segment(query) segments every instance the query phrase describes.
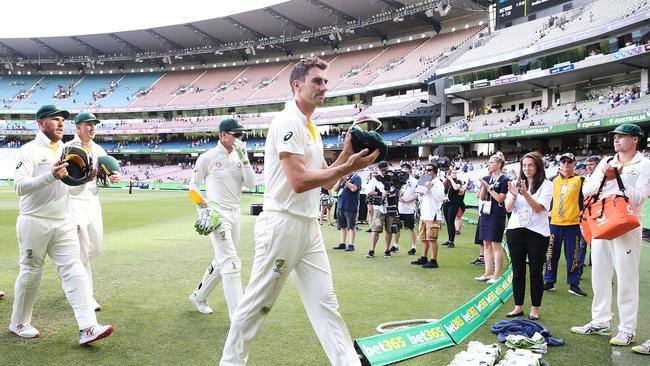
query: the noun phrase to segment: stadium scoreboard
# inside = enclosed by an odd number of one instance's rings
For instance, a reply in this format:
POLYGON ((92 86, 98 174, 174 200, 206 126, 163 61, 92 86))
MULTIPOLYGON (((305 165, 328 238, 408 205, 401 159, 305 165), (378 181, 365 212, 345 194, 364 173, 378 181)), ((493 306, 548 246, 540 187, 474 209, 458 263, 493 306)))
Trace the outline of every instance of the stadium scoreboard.
POLYGON ((529 15, 541 10, 567 2, 569 0, 498 0, 497 5, 497 22, 499 26, 518 18, 529 15))

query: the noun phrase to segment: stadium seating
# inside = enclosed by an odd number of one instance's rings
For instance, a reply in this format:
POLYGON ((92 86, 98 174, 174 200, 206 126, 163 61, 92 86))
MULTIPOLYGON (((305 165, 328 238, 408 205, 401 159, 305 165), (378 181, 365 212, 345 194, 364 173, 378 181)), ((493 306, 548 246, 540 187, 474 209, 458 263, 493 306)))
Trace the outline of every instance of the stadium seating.
POLYGON ((30 109, 37 110, 41 105, 48 104, 56 104, 61 100, 54 98, 60 85, 65 91, 69 90, 69 86, 76 84, 80 77, 79 75, 73 76, 57 76, 45 76, 35 83, 29 98, 19 101, 13 105, 13 109, 30 109))
POLYGON ((625 18, 636 13, 650 9, 650 3, 646 0, 631 0, 612 6, 611 0, 595 0, 584 7, 559 14, 553 17, 552 25, 549 17, 545 17, 515 25, 511 27, 499 30, 493 33, 485 43, 467 51, 456 60, 456 65, 495 56, 508 52, 529 47, 533 45, 539 45, 565 37, 581 33, 594 28, 609 24, 614 21, 625 18))
POLYGON ((400 60, 395 60, 380 71, 378 76, 369 85, 376 85, 419 77, 427 70, 432 70, 436 62, 440 57, 474 36, 483 28, 477 26, 451 32, 444 33, 430 38, 413 49, 400 60))
POLYGON ((67 109, 85 109, 91 107, 95 103, 95 99, 93 99, 93 93, 102 94, 107 95, 110 89, 109 86, 111 82, 116 82, 122 77, 119 75, 110 75, 86 75, 77 83, 71 96, 67 98, 59 100, 57 106, 67 109))
POLYGON ((215 96, 221 86, 228 87, 237 81, 237 79, 245 69, 245 67, 232 67, 216 69, 212 69, 206 72, 193 82, 191 86, 198 88, 198 91, 190 92, 176 96, 171 102, 172 105, 185 106, 197 105, 208 102, 215 96))
POLYGON ((175 72, 166 73, 151 86, 148 93, 138 97, 131 103, 130 107, 135 108, 153 107, 158 108, 165 107, 174 97, 174 93, 181 87, 189 86, 200 76, 206 71, 202 70, 197 70, 199 71, 175 72))
POLYGON ((94 107, 105 108, 125 108, 132 102, 139 91, 143 91, 147 89, 157 80, 163 75, 160 73, 134 73, 121 76, 117 83, 115 90, 104 98, 100 99, 95 103, 94 107))
POLYGON ((39 76, 32 76, 24 75, 26 76, 14 75, 8 75, 0 77, 0 99, 1 105, 4 109, 8 109, 19 101, 18 95, 22 93, 27 93, 41 77, 39 76))

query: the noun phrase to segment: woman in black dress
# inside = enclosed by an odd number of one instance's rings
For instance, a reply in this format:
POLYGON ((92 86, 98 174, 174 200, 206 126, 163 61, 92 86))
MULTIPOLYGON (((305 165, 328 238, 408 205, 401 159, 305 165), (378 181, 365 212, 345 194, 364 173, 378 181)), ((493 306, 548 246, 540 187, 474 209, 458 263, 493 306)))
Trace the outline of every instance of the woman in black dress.
POLYGON ((443 184, 444 188, 445 196, 442 208, 447 227, 448 237, 448 241, 444 244, 451 248, 455 247, 454 241, 456 233, 455 220, 458 212, 462 204, 465 190, 463 182, 457 179, 457 172, 453 167, 449 169, 446 179, 443 184))
POLYGON ((479 179, 481 186, 479 207, 481 215, 479 222, 479 239, 483 241, 485 264, 485 270, 483 275, 475 278, 476 280, 485 281, 490 284, 495 282, 502 275, 503 253, 501 244, 505 228, 506 216, 506 211, 503 204, 508 192, 508 177, 501 172, 505 164, 505 160, 502 154, 499 152, 490 157, 488 164, 488 171, 489 175, 479 179))

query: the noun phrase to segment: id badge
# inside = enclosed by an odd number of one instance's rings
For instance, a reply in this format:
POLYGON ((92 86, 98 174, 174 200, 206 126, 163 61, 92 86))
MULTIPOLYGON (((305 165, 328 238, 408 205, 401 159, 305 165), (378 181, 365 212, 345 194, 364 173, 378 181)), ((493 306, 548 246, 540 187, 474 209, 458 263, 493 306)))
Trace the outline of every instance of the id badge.
POLYGON ((529 211, 527 210, 520 210, 522 211, 517 211, 519 220, 520 226, 525 227, 529 226, 531 224, 529 211))
POLYGON ((490 214, 491 210, 491 200, 487 200, 489 201, 481 201, 482 205, 481 213, 484 214, 490 214))

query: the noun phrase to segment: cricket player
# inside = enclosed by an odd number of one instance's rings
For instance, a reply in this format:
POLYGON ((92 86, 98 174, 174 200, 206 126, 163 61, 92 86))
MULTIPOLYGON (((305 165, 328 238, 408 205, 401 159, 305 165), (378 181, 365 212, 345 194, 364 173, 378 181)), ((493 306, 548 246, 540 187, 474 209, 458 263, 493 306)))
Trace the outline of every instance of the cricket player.
MULTIPOLYGON (((70 198, 70 210, 76 224, 80 247, 80 259, 85 268, 89 281, 91 293, 91 305, 95 311, 101 311, 101 307, 95 299, 91 265, 99 254, 103 240, 103 227, 102 212, 99 197, 99 191, 95 178, 87 183, 69 188, 70 198)), ((94 114, 85 112, 77 115, 75 119, 76 132, 73 139, 64 146, 82 146, 90 152, 95 170, 98 166, 98 158, 107 155, 104 149, 93 141, 96 133, 96 124, 101 123, 94 114)), ((119 182, 121 178, 120 173, 115 170, 108 178, 113 183, 119 182)))
MULTIPOLYGON (((610 339, 610 344, 617 346, 627 346, 635 341, 639 300, 639 267, 642 237, 642 227, 640 226, 612 240, 592 239, 591 249, 593 266, 592 271, 592 287, 594 294, 591 309, 592 322, 580 327, 572 327, 570 331, 580 334, 596 334, 607 335, 611 334, 610 324, 612 317, 612 275, 616 272, 617 303, 619 320, 618 334, 610 339)), ((585 182, 582 191, 585 196, 595 194, 605 177, 606 182, 602 190, 601 198, 614 194, 621 194, 614 174, 614 168, 619 171, 627 196, 635 214, 641 217, 644 203, 650 194, 650 161, 637 151, 639 143, 644 140, 644 134, 640 127, 634 124, 622 124, 609 133, 614 135, 614 156, 602 159, 592 174, 585 182)))
POLYGON ((207 305, 207 298, 217 284, 221 281, 231 320, 243 294, 241 279, 241 262, 236 250, 240 237, 240 201, 242 185, 252 190, 256 183, 255 173, 249 161, 241 138, 243 134, 244 128, 238 120, 228 118, 222 121, 219 127, 219 140, 216 147, 209 150, 198 158, 189 185, 190 189, 200 193, 200 183, 205 183, 207 199, 215 210, 212 214, 219 216, 221 224, 217 229, 209 234, 214 250, 214 257, 204 274, 202 280, 189 298, 201 313, 210 314, 214 311, 207 305))
POLYGON ((318 221, 320 188, 331 189, 340 177, 366 167, 379 156, 379 149, 368 155, 367 148, 353 155, 351 134, 347 133, 343 151, 331 166, 327 166, 323 157, 323 144, 315 125, 311 119, 316 107, 322 106, 327 88, 327 63, 316 57, 299 60, 290 74, 290 83, 295 99, 286 102, 285 108, 271 121, 265 147, 265 183, 264 210, 255 224, 255 254, 252 272, 249 284, 231 322, 220 365, 225 366, 246 364, 253 339, 266 316, 273 306, 287 279, 291 273, 309 318, 331 364, 339 366, 361 365, 345 324, 338 311, 338 302, 334 292, 330 266, 318 221))
POLYGON ((35 139, 20 148, 16 164, 14 189, 19 196, 19 214, 17 220, 17 236, 19 244, 19 258, 20 272, 15 283, 13 309, 9 331, 18 336, 26 338, 40 337, 40 332, 31 325, 33 305, 41 282, 46 255, 50 256, 56 267, 67 299, 73 309, 80 331, 80 344, 84 345, 101 339, 111 334, 113 330, 112 325, 98 325, 95 313, 91 303, 91 291, 88 277, 80 258, 80 249, 76 226, 70 214, 69 203, 69 189, 60 180, 67 175, 66 167, 68 163, 62 163, 59 159, 63 145, 61 141, 64 131, 64 120, 69 117, 69 112, 52 105, 46 105, 37 110, 36 117, 40 131, 36 135, 35 139))

